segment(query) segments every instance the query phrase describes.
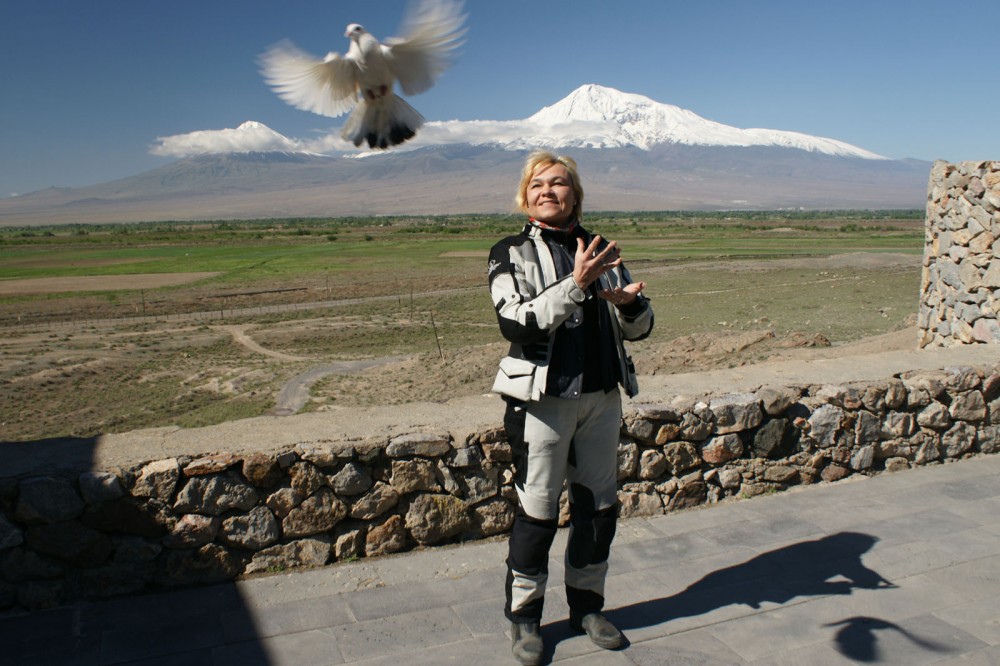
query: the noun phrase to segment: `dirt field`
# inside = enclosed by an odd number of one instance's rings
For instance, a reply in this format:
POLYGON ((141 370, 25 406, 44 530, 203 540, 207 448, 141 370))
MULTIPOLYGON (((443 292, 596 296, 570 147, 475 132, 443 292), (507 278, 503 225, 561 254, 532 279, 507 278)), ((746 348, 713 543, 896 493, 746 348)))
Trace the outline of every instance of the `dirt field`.
MULTIPOLYGON (((36 328, 8 326, 0 330, 0 441, 38 440, 53 437, 80 436, 173 424, 190 427, 269 413, 289 413, 278 404, 279 395, 305 394, 305 411, 348 405, 391 405, 417 400, 438 400, 487 392, 506 346, 498 334, 486 290, 481 284, 407 297, 402 292, 296 312, 297 300, 323 300, 323 289, 285 293, 287 313, 205 319, 212 312, 124 322, 95 320, 36 328)), ((829 257, 632 266, 633 273, 648 282, 658 322, 653 336, 630 347, 641 375, 730 367, 776 359, 828 357, 865 350, 909 349, 916 346, 915 318, 920 257, 903 254, 853 253, 829 257)), ((87 311, 102 301, 89 294, 57 307, 87 311)))
POLYGON ((152 289, 187 284, 218 275, 214 272, 134 274, 120 276, 90 276, 35 278, 0 281, 0 295, 33 294, 40 294, 56 292, 81 292, 114 291, 125 289, 152 289))

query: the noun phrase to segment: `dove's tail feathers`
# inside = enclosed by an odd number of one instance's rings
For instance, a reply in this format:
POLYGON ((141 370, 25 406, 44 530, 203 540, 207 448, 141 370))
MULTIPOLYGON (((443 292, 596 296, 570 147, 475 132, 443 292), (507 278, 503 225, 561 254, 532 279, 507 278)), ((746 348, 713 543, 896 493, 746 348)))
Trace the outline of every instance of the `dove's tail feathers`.
POLYGON ((390 92, 384 96, 373 100, 363 99, 358 102, 341 131, 341 136, 358 147, 365 141, 370 148, 385 149, 403 142, 413 137, 418 129, 424 124, 424 117, 402 98, 390 92))

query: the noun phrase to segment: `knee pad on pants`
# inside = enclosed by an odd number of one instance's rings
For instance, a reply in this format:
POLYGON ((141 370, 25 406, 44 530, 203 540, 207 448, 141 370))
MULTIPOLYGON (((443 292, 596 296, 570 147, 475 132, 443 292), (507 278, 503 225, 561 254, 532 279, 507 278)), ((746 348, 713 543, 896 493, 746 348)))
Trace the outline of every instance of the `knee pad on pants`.
POLYGON ((535 519, 519 511, 515 519, 509 542, 508 566, 512 570, 529 575, 536 575, 547 571, 549 551, 557 530, 557 521, 535 519))
POLYGON ((589 565, 606 562, 609 556, 611 544, 615 535, 618 510, 617 504, 601 510, 596 510, 592 491, 581 485, 572 483, 571 523, 572 527, 567 552, 567 560, 570 566, 581 569, 589 565))

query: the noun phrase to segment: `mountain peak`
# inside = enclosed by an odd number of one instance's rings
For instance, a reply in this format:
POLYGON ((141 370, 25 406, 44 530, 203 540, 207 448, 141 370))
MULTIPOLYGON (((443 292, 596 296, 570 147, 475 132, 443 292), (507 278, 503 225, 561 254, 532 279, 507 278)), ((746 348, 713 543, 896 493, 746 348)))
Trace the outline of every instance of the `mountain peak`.
POLYGON ((870 159, 885 159, 878 155, 840 141, 793 132, 762 129, 741 129, 708 120, 686 109, 656 101, 648 97, 594 84, 584 84, 551 106, 546 106, 523 122, 540 128, 548 139, 539 145, 596 147, 600 148, 634 146, 646 150, 660 144, 676 144, 718 146, 778 146, 847 157, 870 159))
MULTIPOLYGON (((642 95, 627 93, 595 84, 582 85, 554 105, 545 107, 527 119, 545 125, 550 125, 575 121, 604 121, 619 122, 639 113, 653 109, 659 104, 655 101, 642 95)), ((666 105, 659 105, 679 111, 680 109, 666 105)))

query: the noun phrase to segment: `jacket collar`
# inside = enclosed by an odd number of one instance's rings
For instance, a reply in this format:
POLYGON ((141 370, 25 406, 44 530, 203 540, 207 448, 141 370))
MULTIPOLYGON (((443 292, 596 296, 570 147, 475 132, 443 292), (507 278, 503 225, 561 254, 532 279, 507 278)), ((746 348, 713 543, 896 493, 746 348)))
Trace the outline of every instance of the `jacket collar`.
POLYGON ((572 239, 578 236, 584 237, 586 239, 589 235, 575 218, 564 228, 557 228, 537 221, 530 217, 528 222, 525 226, 522 233, 534 238, 547 238, 562 243, 567 243, 572 239))

